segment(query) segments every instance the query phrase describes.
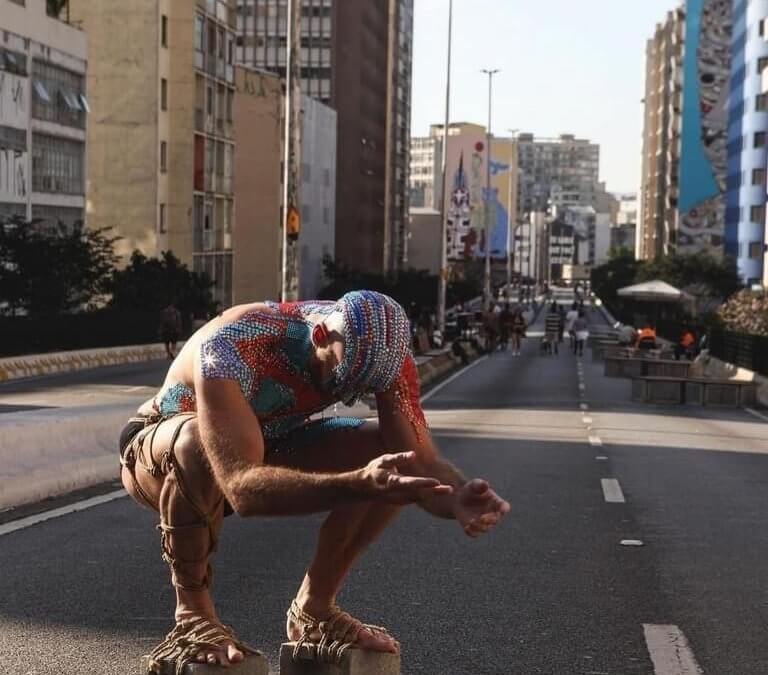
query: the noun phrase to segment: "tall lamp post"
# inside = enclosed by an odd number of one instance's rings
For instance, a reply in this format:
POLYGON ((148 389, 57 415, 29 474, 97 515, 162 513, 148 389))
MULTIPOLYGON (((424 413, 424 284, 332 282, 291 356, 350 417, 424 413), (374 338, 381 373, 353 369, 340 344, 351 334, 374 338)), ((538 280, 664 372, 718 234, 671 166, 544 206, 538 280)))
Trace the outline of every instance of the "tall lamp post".
POLYGON ((515 164, 512 160, 516 160, 515 144, 514 135, 520 130, 516 129, 509 129, 512 139, 513 146, 512 159, 510 160, 509 175, 508 208, 508 220, 506 254, 506 296, 508 300, 510 299, 516 240, 516 232, 518 228, 516 212, 513 215, 513 198, 514 182, 516 178, 515 164))
POLYGON ((442 336, 445 336, 448 273, 447 252, 447 209, 446 205, 448 200, 446 192, 447 188, 447 161, 449 128, 451 69, 453 0, 449 0, 448 15, 448 43, 444 123, 443 127, 441 173, 441 191, 440 208, 441 230, 441 256, 438 295, 438 325, 442 336))
POLYGON ((492 133, 492 88, 493 76, 501 71, 498 69, 481 69, 483 73, 488 75, 489 86, 488 95, 488 120, 486 144, 487 159, 486 164, 486 177, 485 212, 485 263, 484 286, 484 308, 489 308, 492 299, 491 278, 491 243, 490 238, 491 228, 490 224, 491 218, 491 206, 490 202, 491 192, 491 167, 492 155, 491 151, 492 133))

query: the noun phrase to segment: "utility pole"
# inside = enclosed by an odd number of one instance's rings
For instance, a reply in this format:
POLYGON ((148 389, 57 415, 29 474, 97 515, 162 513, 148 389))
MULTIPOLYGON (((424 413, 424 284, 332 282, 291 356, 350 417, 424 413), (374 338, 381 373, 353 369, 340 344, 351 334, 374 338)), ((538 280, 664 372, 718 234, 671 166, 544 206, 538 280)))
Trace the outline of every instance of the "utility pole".
POLYGON ((300 176, 301 128, 300 51, 301 17, 301 0, 288 0, 287 11, 287 54, 285 88, 283 185, 282 268, 281 301, 286 302, 299 300, 299 247, 298 242, 301 226, 300 176))
POLYGON ((490 223, 491 217, 491 173, 492 149, 491 145, 492 141, 492 88, 493 76, 499 72, 499 69, 483 69, 482 72, 488 75, 489 86, 488 99, 488 122, 486 144, 487 159, 486 164, 486 191, 484 203, 485 211, 485 263, 484 286, 484 309, 488 308, 492 300, 491 275, 491 243, 490 239, 491 227, 490 223))
POLYGON ((449 128, 451 71, 452 37, 453 0, 449 0, 448 15, 448 46, 446 79, 445 112, 442 140, 441 175, 441 193, 440 208, 441 230, 441 257, 438 296, 438 326, 444 340, 445 336, 448 273, 447 250, 447 205, 448 201, 447 188, 447 163, 449 128))

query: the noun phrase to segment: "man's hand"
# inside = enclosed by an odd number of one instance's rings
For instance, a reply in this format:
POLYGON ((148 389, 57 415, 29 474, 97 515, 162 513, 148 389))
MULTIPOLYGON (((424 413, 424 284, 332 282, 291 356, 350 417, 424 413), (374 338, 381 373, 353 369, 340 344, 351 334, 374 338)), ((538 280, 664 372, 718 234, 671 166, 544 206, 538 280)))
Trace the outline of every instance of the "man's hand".
POLYGON ((490 487, 486 481, 479 479, 475 479, 458 488, 455 495, 454 513, 457 520, 467 535, 474 538, 491 530, 510 509, 509 503, 499 497, 490 487))
POLYGON ((449 485, 444 485, 437 478, 404 475, 399 471, 411 468, 417 455, 413 452, 400 453, 383 455, 371 461, 360 473, 364 491, 372 499, 397 504, 405 504, 417 502, 430 497, 448 495, 453 494, 453 487, 449 485))

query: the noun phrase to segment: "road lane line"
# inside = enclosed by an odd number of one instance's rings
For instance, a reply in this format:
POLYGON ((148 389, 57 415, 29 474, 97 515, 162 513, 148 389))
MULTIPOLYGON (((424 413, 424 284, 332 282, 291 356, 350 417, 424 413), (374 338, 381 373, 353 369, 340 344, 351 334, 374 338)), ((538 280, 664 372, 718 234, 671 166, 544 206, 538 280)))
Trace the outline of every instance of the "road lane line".
POLYGON ((611 503, 625 503, 626 501, 620 485, 617 479, 605 479, 606 478, 600 480, 604 496, 606 502, 611 503))
POLYGON ((600 456, 596 456, 595 459, 598 461, 607 461, 609 457, 601 455, 600 456))
POLYGON ((703 675, 703 671, 697 662, 686 638, 682 631, 676 625, 661 625, 643 624, 646 643, 654 668, 656 675, 703 675))
POLYGON ((757 411, 751 408, 747 407, 744 407, 745 411, 751 415, 764 421, 768 422, 768 416, 764 415, 757 411))
POLYGON ((427 393, 421 397, 421 403, 424 403, 446 386, 462 375, 466 372, 480 363, 486 360, 489 356, 483 356, 459 371, 441 383, 437 385, 427 393))
POLYGON ((580 407, 581 410, 586 411, 590 408, 589 407, 588 404, 584 403, 581 403, 579 407, 580 407))
POLYGON ((593 422, 593 418, 588 416, 584 416, 583 419, 583 423, 586 425, 591 426, 593 422))
POLYGON ((58 508, 6 523, 0 526, 0 536, 41 523, 46 521, 113 501, 128 495, 123 489, 77 502, 58 508))
POLYGON ((601 438, 599 436, 590 434, 588 438, 590 445, 597 447, 599 447, 603 445, 601 438))

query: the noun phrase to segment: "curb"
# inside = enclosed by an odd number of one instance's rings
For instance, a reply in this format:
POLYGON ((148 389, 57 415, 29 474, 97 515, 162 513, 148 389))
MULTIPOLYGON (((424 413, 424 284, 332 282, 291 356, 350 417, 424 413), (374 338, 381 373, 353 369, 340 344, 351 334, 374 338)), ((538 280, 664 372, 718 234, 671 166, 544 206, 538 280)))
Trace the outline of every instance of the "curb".
MULTIPOLYGON (((5 381, 51 374, 71 372, 100 367, 166 359, 164 344, 153 344, 59 352, 4 358, 0 359, 0 382, 5 381)), ((179 350, 184 344, 179 343, 179 350)))

